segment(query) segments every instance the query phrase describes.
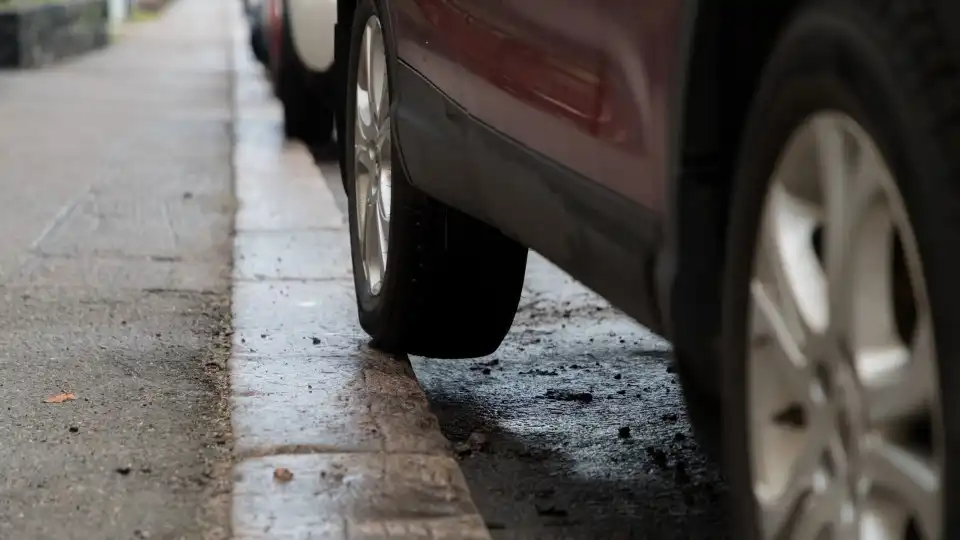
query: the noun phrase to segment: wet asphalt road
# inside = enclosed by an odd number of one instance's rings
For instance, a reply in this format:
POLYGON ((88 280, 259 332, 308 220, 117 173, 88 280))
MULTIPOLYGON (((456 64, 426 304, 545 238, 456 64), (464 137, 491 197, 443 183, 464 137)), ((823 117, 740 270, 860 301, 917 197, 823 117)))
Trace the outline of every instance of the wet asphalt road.
MULTIPOLYGON (((535 253, 530 253, 523 296, 512 330, 496 354, 481 359, 457 361, 411 358, 412 365, 447 438, 451 441, 475 501, 494 539, 567 540, 634 539, 665 540, 717 540, 729 538, 724 485, 716 467, 709 463, 694 441, 667 342, 643 328, 535 253)), ((315 154, 342 211, 347 206, 335 167, 322 153, 315 154)))

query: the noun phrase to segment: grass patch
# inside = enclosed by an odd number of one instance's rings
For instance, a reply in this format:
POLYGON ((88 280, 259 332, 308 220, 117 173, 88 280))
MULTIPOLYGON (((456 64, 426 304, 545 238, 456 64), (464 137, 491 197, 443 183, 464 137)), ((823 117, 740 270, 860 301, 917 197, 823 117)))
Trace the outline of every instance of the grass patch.
POLYGON ((161 13, 157 11, 152 11, 135 8, 130 15, 130 22, 146 22, 153 21, 160 17, 161 13))

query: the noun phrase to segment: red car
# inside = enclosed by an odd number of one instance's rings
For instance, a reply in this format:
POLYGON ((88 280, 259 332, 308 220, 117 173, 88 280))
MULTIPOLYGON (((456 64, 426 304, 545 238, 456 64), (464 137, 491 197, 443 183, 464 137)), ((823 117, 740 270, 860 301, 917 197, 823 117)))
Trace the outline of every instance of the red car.
POLYGON ((788 0, 767 2, 662 0, 340 0, 337 53, 346 90, 339 117, 360 323, 382 349, 441 358, 476 357, 494 352, 512 324, 523 282, 527 250, 536 250, 643 324, 671 339, 694 426, 706 448, 723 459, 742 539, 960 539, 960 469, 960 359, 960 31, 960 3, 950 0, 788 0))

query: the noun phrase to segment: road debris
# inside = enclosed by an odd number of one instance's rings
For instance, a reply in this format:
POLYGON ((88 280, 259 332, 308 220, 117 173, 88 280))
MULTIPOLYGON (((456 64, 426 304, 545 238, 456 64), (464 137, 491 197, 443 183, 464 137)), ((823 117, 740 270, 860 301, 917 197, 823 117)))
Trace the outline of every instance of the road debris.
POLYGON ((77 400, 74 393, 63 392, 62 393, 47 397, 44 401, 44 403, 51 404, 60 404, 69 401, 77 400))
POLYGON ((289 469, 282 467, 280 467, 275 469, 273 474, 274 478, 277 482, 284 483, 290 482, 294 476, 293 472, 289 469))
POLYGON ((558 372, 554 370, 549 370, 536 369, 528 371, 523 371, 519 372, 519 375, 528 375, 549 376, 557 376, 558 372))
POLYGON ((575 401, 583 403, 590 403, 593 399, 592 393, 588 392, 574 392, 552 389, 548 389, 544 395, 548 399, 559 401, 575 401))
POLYGON ((488 445, 488 441, 486 435, 478 432, 474 432, 469 435, 466 441, 462 441, 454 444, 454 450, 459 457, 465 457, 484 450, 488 445))
POLYGON ((560 518, 569 516, 566 510, 557 508, 553 506, 545 507, 536 506, 536 510, 539 516, 546 517, 558 517, 560 518))

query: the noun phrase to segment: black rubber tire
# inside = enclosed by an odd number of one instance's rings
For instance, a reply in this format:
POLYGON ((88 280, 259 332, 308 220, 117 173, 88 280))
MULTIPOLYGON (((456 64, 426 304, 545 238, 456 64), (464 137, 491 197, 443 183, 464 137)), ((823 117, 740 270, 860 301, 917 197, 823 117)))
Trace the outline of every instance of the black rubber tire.
POLYGON ((309 70, 298 57, 293 39, 287 3, 285 0, 282 16, 281 42, 275 74, 275 83, 276 93, 283 106, 284 124, 284 133, 287 138, 301 140, 310 145, 322 145, 330 143, 333 137, 334 115, 331 98, 326 95, 327 88, 311 87, 309 70))
POLYGON ((757 509, 752 495, 746 423, 747 413, 746 352, 748 288, 762 203, 775 162, 791 132, 811 114, 827 109, 845 113, 862 125, 877 143, 897 179, 918 244, 934 320, 935 341, 940 361, 939 370, 948 460, 944 477, 943 538, 960 538, 960 513, 949 511, 960 503, 960 475, 955 458, 960 455, 960 362, 953 361, 960 356, 960 308, 958 284, 960 269, 956 239, 960 237, 960 92, 960 71, 925 1, 825 0, 806 4, 793 16, 765 70, 744 135, 734 190, 724 286, 723 374, 725 471, 730 482, 735 512, 733 522, 743 527, 732 537, 745 540, 758 540, 757 509))
MULTIPOLYGON (((413 354, 436 358, 469 358, 487 355, 495 351, 512 325, 521 293, 526 263, 527 249, 488 226, 427 196, 410 184, 397 160, 400 154, 395 135, 390 230, 387 267, 380 293, 371 297, 364 275, 358 241, 354 159, 345 160, 353 264, 360 324, 373 339, 374 345, 389 352, 413 354)), ((357 64, 360 43, 366 23, 375 13, 382 22, 387 19, 373 0, 361 0, 358 4, 352 29, 347 88, 354 88, 357 82, 357 64)), ((347 91, 346 126, 354 126, 357 93, 347 91)), ((395 50, 388 26, 383 24, 389 62, 395 62, 395 50)), ((355 130, 346 128, 346 149, 354 148, 355 130)), ((388 71, 392 89, 392 72, 388 71)))
POLYGON ((682 350, 674 348, 674 366, 683 391, 684 401, 687 413, 696 441, 705 454, 714 464, 722 463, 722 403, 717 392, 712 392, 704 389, 700 384, 695 373, 691 373, 691 367, 699 365, 689 360, 689 356, 682 350))
POLYGON ((255 59, 264 66, 268 66, 269 62, 269 54, 265 40, 266 38, 262 22, 255 22, 251 25, 250 38, 250 45, 255 59))

